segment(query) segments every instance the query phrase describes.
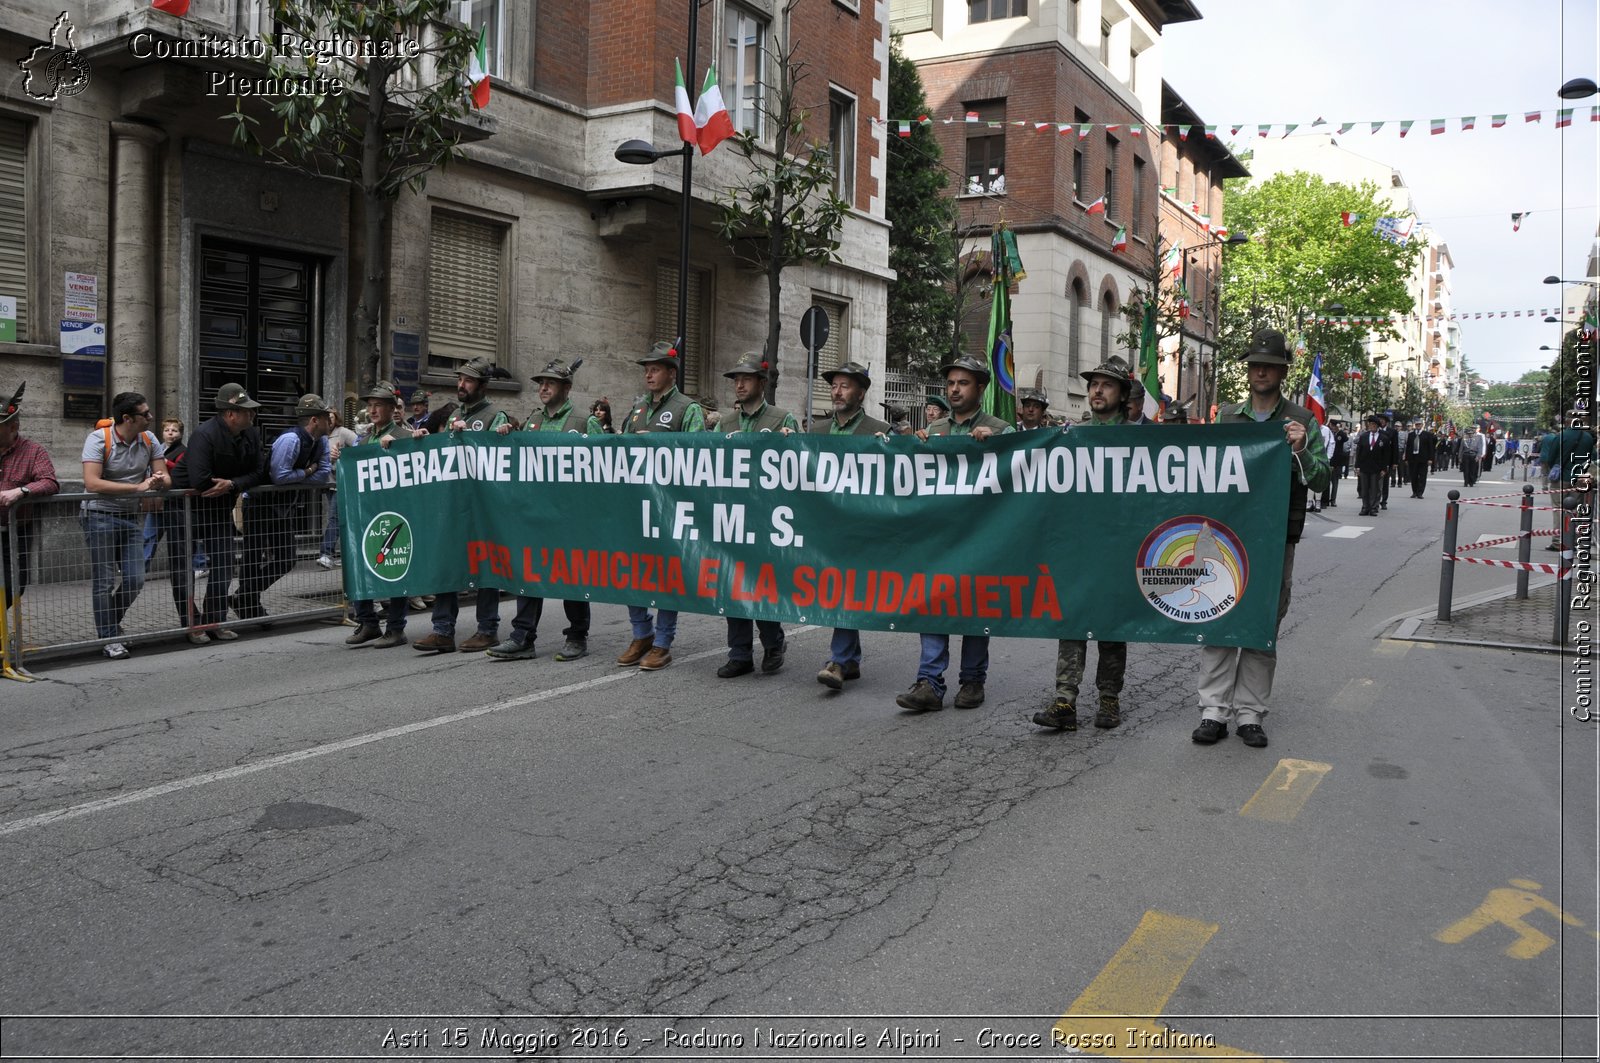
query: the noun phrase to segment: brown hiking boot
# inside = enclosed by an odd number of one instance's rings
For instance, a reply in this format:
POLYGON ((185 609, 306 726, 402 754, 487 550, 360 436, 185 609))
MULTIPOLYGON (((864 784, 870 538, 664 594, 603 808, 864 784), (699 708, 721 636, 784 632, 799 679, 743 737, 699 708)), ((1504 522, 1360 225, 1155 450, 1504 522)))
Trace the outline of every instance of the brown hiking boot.
POLYGON ((985 699, 984 683, 979 682, 962 683, 953 701, 953 705, 959 709, 969 709, 981 706, 985 699))
POLYGON ((374 623, 363 623, 344 640, 346 645, 358 646, 380 638, 382 634, 380 627, 374 623))
POLYGON ((924 712, 941 710, 943 706, 943 699, 927 680, 919 679, 909 690, 896 698, 897 706, 913 712, 924 712))
POLYGON ((407 639, 403 632, 391 630, 384 634, 371 645, 375 649, 393 648, 407 644, 407 639))
POLYGON ((428 652, 447 653, 456 651, 456 646, 452 637, 430 632, 428 636, 418 640, 412 644, 414 649, 421 652, 428 652))
POLYGON ((482 632, 478 632, 461 643, 460 650, 467 653, 484 651, 496 645, 499 640, 495 635, 482 632))
POLYGON ((842 666, 835 662, 830 661, 818 672, 816 678, 819 683, 833 690, 839 690, 843 688, 844 678, 842 666))
POLYGON ((649 637, 633 639, 623 654, 616 659, 617 666, 636 666, 652 647, 653 639, 649 637))
POLYGON ((651 671, 660 670, 670 665, 672 658, 669 648, 652 646, 640 661, 638 666, 641 671, 651 671))
POLYGON ((1077 731, 1077 721, 1075 704, 1067 699, 1058 697, 1049 709, 1034 714, 1032 720, 1036 725, 1069 731, 1077 731))
POLYGON ((1100 699, 1099 708, 1094 717, 1094 727, 1107 729, 1116 727, 1121 723, 1120 707, 1118 695, 1109 693, 1100 693, 1100 699))

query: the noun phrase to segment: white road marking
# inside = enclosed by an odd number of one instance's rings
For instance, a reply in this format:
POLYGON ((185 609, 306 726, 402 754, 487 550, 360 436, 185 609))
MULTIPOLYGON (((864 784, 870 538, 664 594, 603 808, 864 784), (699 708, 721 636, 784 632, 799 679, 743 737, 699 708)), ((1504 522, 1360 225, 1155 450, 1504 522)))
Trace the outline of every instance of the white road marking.
MULTIPOLYGON (((144 801, 183 790, 277 768, 354 748, 596 688, 637 676, 637 669, 631 669, 560 687, 519 696, 506 701, 487 704, 462 711, 275 756, 259 761, 175 780, 127 793, 0 823, 0 838, 31 829, 144 801)), ((726 647, 721 647, 674 659, 679 664, 726 654, 726 647)), ((816 629, 815 624, 790 628, 786 634, 791 637, 816 629)))
POLYGON ((1354 539, 1373 529, 1373 526, 1359 526, 1345 525, 1328 532, 1324 533, 1323 537, 1354 539))

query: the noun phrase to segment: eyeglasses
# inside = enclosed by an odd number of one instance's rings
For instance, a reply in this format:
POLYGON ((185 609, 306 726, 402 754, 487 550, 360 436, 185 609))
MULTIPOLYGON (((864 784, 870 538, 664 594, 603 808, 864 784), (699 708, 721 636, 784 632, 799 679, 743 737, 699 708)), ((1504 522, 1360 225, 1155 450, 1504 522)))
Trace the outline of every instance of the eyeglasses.
POLYGON ((145 419, 152 419, 153 415, 152 411, 148 409, 140 411, 134 411, 135 415, 145 419))

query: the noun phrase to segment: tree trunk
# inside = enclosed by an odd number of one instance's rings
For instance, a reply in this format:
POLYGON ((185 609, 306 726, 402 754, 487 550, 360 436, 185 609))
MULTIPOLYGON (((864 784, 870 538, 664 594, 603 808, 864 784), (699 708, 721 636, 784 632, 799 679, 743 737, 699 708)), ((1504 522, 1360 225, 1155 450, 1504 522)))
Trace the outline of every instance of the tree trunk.
POLYGON ((371 389, 382 374, 383 356, 382 331, 383 300, 389 253, 386 237, 391 202, 380 191, 378 176, 382 166, 383 118, 387 103, 388 68, 383 64, 373 60, 367 70, 368 106, 362 148, 362 187, 364 210, 364 258, 363 281, 354 316, 352 346, 361 371, 360 383, 364 389, 371 389))

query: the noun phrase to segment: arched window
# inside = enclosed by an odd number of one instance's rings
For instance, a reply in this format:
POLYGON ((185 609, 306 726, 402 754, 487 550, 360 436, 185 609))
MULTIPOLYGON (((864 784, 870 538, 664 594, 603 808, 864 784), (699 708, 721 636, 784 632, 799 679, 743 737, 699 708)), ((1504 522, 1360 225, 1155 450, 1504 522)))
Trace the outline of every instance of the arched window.
POLYGON ((1117 308, 1115 298, 1111 293, 1107 292, 1102 298, 1101 315, 1101 330, 1100 365, 1108 362, 1113 352, 1113 347, 1116 325, 1117 308))
POLYGON ((1086 368, 1083 363, 1083 320, 1088 308, 1089 299, 1085 283, 1081 278, 1074 278, 1071 284, 1070 298, 1068 346, 1068 375, 1069 383, 1074 384, 1080 379, 1079 374, 1086 368))

